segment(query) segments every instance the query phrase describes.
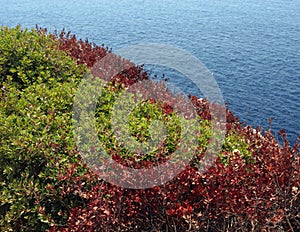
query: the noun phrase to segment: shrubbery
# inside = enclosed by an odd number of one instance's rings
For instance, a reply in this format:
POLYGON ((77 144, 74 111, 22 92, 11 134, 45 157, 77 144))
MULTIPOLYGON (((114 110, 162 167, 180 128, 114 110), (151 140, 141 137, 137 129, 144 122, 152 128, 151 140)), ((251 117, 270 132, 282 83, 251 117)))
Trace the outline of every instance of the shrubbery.
MULTIPOLYGON (((0 224, 0 231, 189 231, 296 231, 300 226, 299 206, 300 202, 300 174, 299 141, 292 148, 286 139, 285 131, 280 132, 285 143, 280 146, 269 130, 263 136, 262 131, 244 125, 227 109, 226 137, 216 163, 206 173, 199 173, 196 165, 204 154, 211 134, 211 118, 208 101, 189 96, 201 122, 197 153, 188 167, 173 180, 161 186, 141 190, 125 189, 105 182, 85 166, 75 145, 72 129, 72 107, 75 93, 79 82, 87 71, 99 60, 110 52, 107 48, 78 40, 71 33, 47 34, 46 29, 23 30, 19 27, 13 28, 2 28, 0 30, 0 139, 0 183, 1 187, 0 224)), ((123 148, 117 140, 112 137, 112 109, 117 98, 132 84, 149 78, 142 68, 134 66, 118 74, 106 87, 99 99, 96 111, 98 135, 106 150, 116 161, 137 168, 165 161, 174 150, 181 131, 176 113, 170 104, 150 99, 137 106, 130 115, 129 127, 131 134, 141 142, 147 142, 150 138, 149 130, 151 122, 156 119, 164 122, 169 136, 160 150, 152 150, 147 155, 139 156, 123 148)), ((172 96, 166 95, 166 99, 172 102, 172 96)), ((117 62, 127 62, 119 58, 115 57, 117 62)), ((153 82, 153 86, 164 84, 153 82)), ((97 76, 102 74, 91 72, 97 76)))
POLYGON ((26 231, 37 230, 45 230, 49 225, 51 218, 57 223, 62 223, 66 215, 58 217, 57 213, 67 208, 63 203, 65 199, 60 197, 57 187, 60 183, 57 178, 59 171, 65 169, 79 158, 74 147, 71 125, 71 112, 74 92, 77 84, 87 70, 85 66, 79 65, 63 51, 59 50, 57 41, 53 38, 44 34, 40 34, 33 30, 22 30, 18 28, 0 28, 0 56, 1 94, 0 109, 1 113, 0 122, 0 150, 1 216, 0 225, 1 231, 18 230, 26 231), (45 207, 45 213, 40 212, 45 207))

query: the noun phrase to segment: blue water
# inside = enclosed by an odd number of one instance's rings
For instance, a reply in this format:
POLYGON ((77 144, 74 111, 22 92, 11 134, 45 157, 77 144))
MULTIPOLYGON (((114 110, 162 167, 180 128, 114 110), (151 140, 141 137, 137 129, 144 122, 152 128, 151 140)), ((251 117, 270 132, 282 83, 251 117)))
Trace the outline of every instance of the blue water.
MULTIPOLYGON (((87 0, 0 0, 0 26, 15 26, 20 23, 23 27, 33 27, 37 24, 42 27, 47 27, 51 31, 65 29, 98 44, 104 43, 115 50, 131 45, 143 43, 160 43, 172 45, 186 50, 190 52, 205 64, 214 75, 219 85, 225 100, 229 102, 229 106, 241 120, 254 127, 259 126, 268 128, 268 120, 271 116, 273 120, 271 127, 276 134, 281 128, 286 129, 292 144, 300 132, 300 38, 300 0, 294 0, 285 1, 279 0, 209 0, 186 0, 182 1, 168 0, 87 0)), ((171 81, 185 90, 196 94, 194 86, 184 80, 179 76, 170 74, 171 81)))

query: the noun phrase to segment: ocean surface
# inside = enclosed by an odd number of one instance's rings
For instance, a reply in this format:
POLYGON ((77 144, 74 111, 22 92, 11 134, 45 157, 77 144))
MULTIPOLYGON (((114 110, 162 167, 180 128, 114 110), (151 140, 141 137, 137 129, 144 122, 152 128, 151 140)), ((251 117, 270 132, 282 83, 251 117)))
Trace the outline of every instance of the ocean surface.
MULTIPOLYGON (((292 144, 300 133, 300 0, 294 0, 200 0, 50 0, 0 0, 0 25, 13 27, 20 23, 23 27, 34 28, 36 24, 42 27, 46 27, 51 31, 65 29, 74 33, 79 37, 100 45, 103 43, 115 51, 130 45, 146 43, 155 43, 171 45, 188 51, 200 60, 213 74, 222 92, 224 100, 228 102, 231 110, 245 123, 254 127, 260 126, 267 130, 269 117, 273 119, 271 127, 275 134, 282 128, 286 129, 289 138, 292 144)), ((184 92, 201 95, 193 83, 189 82, 181 75, 171 70, 163 70, 164 74, 170 78, 169 82, 179 86, 184 92)), ((161 67, 149 67, 151 73, 162 72, 161 67)))

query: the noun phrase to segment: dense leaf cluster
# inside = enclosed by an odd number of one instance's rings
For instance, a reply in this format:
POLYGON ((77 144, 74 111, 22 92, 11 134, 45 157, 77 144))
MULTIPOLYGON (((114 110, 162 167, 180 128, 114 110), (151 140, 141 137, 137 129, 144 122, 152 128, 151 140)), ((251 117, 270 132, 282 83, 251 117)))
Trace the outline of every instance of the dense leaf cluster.
POLYGON ((45 34, 40 34, 33 30, 22 30, 19 26, 15 28, 0 27, 0 93, 1 97, 0 102, 0 182, 1 188, 0 225, 1 231, 16 231, 45 230, 49 225, 48 217, 59 223, 65 220, 68 215, 57 216, 58 212, 67 208, 64 204, 64 199, 60 197, 57 187, 59 183, 57 178, 59 171, 65 169, 79 158, 75 150, 72 134, 71 112, 74 93, 78 82, 88 69, 83 65, 79 65, 64 52, 57 48, 57 40, 45 34), (40 211, 45 208, 45 214, 40 211))

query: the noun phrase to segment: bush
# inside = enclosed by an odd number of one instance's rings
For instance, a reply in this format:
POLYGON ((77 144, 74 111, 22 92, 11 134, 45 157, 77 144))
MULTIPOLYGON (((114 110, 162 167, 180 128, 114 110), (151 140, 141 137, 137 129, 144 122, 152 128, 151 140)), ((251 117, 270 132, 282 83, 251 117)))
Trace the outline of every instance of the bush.
POLYGON ((58 175, 59 171, 66 169, 71 164, 77 162, 79 158, 74 145, 71 126, 71 112, 74 93, 78 82, 87 70, 84 65, 79 65, 64 52, 57 49, 57 41, 50 36, 40 34, 33 30, 23 30, 19 27, 9 29, 4 27, 0 27, 0 84, 1 88, 0 93, 1 97, 0 104, 0 158, 1 207, 0 225, 1 231, 20 231, 44 230, 52 223, 62 223, 67 218, 65 202, 56 189, 59 184, 58 175), (63 210, 62 217, 56 214, 63 210))

